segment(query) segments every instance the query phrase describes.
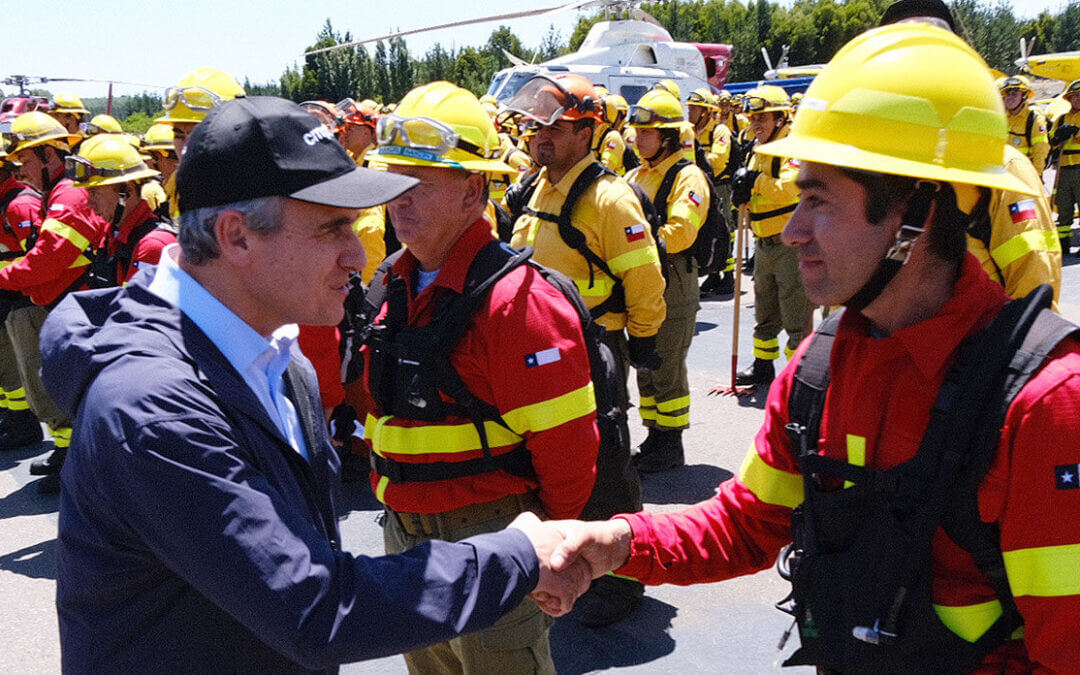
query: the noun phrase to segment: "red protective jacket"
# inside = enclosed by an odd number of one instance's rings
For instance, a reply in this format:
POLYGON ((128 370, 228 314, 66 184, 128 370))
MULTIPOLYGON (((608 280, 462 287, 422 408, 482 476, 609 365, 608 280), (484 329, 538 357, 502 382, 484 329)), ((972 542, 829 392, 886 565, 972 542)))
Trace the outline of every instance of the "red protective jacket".
MULTIPOLYGON (((440 513, 537 489, 548 515, 558 518, 576 517, 592 492, 599 439, 588 355, 577 312, 565 297, 530 266, 519 267, 497 282, 449 358, 472 394, 496 406, 514 433, 490 421, 486 426, 491 452, 497 456, 525 441, 536 472, 535 481, 499 471, 444 481, 393 483, 373 471, 370 478, 376 496, 395 512, 440 513)), ((404 462, 464 461, 483 456, 478 432, 467 418, 451 417, 437 424, 384 415, 379 411, 366 417, 365 436, 374 452, 404 462)), ((457 240, 437 278, 417 296, 414 289, 418 260, 407 250, 392 269, 407 282, 410 297, 408 322, 414 326, 428 323, 439 296, 448 291, 462 292, 469 265, 481 247, 494 240, 489 223, 480 218, 457 240)))
POLYGON ((311 362, 316 372, 323 408, 333 408, 344 402, 345 392, 342 380, 340 349, 340 335, 337 326, 300 326, 298 342, 302 352, 311 362))
POLYGON ((35 190, 17 181, 14 177, 10 177, 0 185, 0 199, 16 190, 16 196, 8 204, 4 213, 0 215, 0 244, 9 252, 23 251, 25 242, 30 233, 41 224, 41 197, 35 190))
POLYGON ((36 305, 49 305, 74 284, 85 272, 90 260, 83 253, 99 246, 107 230, 107 224, 90 209, 85 189, 74 187, 72 180, 64 178, 50 191, 46 215, 40 227, 37 243, 23 257, 0 264, 0 289, 20 291, 29 296, 36 305))
MULTIPOLYGON (((143 266, 156 266, 160 259, 162 250, 167 246, 177 241, 176 236, 167 230, 155 229, 145 235, 135 243, 130 266, 126 270, 118 263, 117 278, 121 284, 126 284, 143 266)), ((126 245, 133 231, 149 220, 159 220, 145 199, 140 201, 136 208, 121 222, 117 234, 109 239, 107 251, 109 256, 115 255, 122 246, 126 245)))
MULTIPOLYGON (((986 668, 992 672, 1023 671, 1030 667, 1076 672, 1080 665, 1080 641, 1076 637, 1080 612, 1080 489, 1061 489, 1062 467, 1080 464, 1080 346, 1070 341, 1060 345, 1047 364, 1015 398, 1007 414, 997 457, 978 492, 982 519, 998 523, 1010 585, 1025 622, 1023 641, 1008 642, 988 657, 986 668)), ((952 297, 936 316, 882 338, 870 337, 868 321, 857 312, 847 312, 840 323, 831 358, 831 381, 821 428, 820 449, 827 456, 880 469, 891 468, 915 455, 928 422, 930 409, 961 340, 990 322, 1008 298, 969 254, 952 297)), ((785 428, 792 378, 808 342, 804 342, 768 394, 765 420, 737 476, 721 484, 718 496, 675 515, 626 515, 634 534, 630 561, 619 572, 652 584, 716 581, 770 567, 781 547, 790 541, 790 510, 802 501, 803 487, 785 428)), ((977 638, 1001 612, 994 593, 969 557, 939 530, 934 542, 934 604, 945 625, 969 639, 977 638)))

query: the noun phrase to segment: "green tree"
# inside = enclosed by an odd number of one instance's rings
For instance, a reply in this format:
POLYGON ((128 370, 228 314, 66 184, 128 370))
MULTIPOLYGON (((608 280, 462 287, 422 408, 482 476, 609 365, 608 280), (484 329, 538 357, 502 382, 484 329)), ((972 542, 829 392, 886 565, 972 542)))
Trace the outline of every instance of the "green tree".
POLYGON ((374 55, 374 66, 373 97, 383 103, 388 103, 393 101, 390 77, 390 70, 389 59, 385 42, 381 41, 376 44, 374 55))
POLYGON ((144 134, 154 123, 155 118, 164 114, 163 109, 153 115, 149 115, 144 112, 136 112, 128 116, 120 121, 123 131, 140 134, 144 134))
POLYGON ((389 60, 389 80, 391 92, 389 101, 398 101, 414 87, 413 64, 410 58, 404 38, 398 37, 390 40, 389 60))

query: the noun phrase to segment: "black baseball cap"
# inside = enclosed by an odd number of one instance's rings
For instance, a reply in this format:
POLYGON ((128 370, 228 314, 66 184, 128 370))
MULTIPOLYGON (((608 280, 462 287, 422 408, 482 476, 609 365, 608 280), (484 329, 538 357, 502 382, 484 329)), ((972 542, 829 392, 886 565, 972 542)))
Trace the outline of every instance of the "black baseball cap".
POLYGON ((946 22, 951 30, 955 31, 955 25, 953 17, 948 7, 943 0, 898 0, 888 7, 882 17, 879 25, 886 25, 895 23, 915 17, 933 17, 946 22))
POLYGON ((358 167, 330 132, 299 105, 280 97, 239 97, 214 108, 194 129, 188 138, 177 172, 177 189, 180 212, 263 197, 283 196, 317 204, 353 209, 370 207, 391 201, 419 182, 411 177, 358 167))

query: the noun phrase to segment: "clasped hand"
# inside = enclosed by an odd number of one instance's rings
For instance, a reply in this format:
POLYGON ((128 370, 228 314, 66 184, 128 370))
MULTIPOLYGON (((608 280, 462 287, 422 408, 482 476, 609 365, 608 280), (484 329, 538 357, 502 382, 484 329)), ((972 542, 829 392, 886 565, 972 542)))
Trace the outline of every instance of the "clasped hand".
POLYGON ((621 519, 593 522, 567 520, 542 522, 534 513, 526 512, 518 516, 509 526, 523 531, 532 542, 540 563, 540 576, 538 584, 530 596, 543 611, 554 617, 562 616, 571 610, 575 601, 588 589, 592 580, 623 566, 629 557, 632 534, 628 523, 621 519))

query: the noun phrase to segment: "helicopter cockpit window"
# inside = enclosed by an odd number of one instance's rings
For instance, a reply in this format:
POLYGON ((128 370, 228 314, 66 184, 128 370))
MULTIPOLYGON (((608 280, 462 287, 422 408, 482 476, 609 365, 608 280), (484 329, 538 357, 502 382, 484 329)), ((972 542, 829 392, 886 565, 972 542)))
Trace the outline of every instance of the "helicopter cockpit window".
POLYGON ((507 74, 505 73, 497 73, 493 78, 489 88, 486 93, 489 95, 496 96, 502 83, 506 80, 507 74))
POLYGON ((624 85, 620 87, 619 93, 629 104, 635 104, 650 88, 646 86, 636 85, 624 85))
POLYGON ((500 101, 506 101, 515 96, 524 84, 534 77, 534 73, 528 72, 514 72, 509 77, 497 96, 500 101))

